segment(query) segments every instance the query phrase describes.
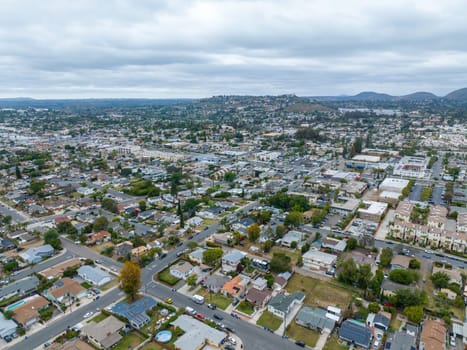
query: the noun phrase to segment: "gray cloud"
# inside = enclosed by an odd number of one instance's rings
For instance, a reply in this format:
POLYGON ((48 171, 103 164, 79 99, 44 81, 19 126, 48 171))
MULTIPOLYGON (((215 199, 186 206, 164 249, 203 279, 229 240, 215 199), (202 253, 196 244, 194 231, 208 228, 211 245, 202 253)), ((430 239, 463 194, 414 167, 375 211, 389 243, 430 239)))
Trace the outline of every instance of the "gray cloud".
POLYGON ((467 9, 462 1, 404 0, 361 1, 357 0, 260 0, 256 1, 221 0, 201 1, 179 0, 154 1, 148 0, 64 1, 4 0, 0 13, 0 97, 23 96, 42 97, 202 97, 217 94, 270 94, 293 93, 304 95, 350 94, 365 90, 374 90, 403 95, 418 90, 428 90, 441 95, 467 84, 467 9))

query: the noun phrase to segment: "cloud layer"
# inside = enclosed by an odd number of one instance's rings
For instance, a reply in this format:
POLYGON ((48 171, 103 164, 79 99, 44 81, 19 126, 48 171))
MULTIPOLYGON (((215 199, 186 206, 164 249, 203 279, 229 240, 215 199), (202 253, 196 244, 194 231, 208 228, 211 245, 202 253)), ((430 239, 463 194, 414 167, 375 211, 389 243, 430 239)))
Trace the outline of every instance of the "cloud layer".
POLYGON ((0 97, 27 96, 43 98, 90 97, 202 97, 220 94, 271 94, 294 93, 301 95, 353 94, 367 89, 396 94, 404 94, 420 90, 431 91, 440 95, 467 85, 467 7, 462 0, 433 1, 429 0, 286 0, 222 0, 202 1, 180 0, 91 0, 69 1, 3 0, 0 15, 0 97))

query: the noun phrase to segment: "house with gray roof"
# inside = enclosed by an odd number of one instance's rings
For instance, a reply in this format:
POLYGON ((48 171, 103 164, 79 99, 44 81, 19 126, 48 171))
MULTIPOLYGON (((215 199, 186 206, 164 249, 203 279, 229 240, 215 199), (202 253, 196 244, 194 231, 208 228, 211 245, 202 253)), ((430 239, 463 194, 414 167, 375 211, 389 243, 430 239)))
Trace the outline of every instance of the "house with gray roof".
POLYGON ((366 349, 370 349, 371 341, 373 336, 371 330, 364 325, 364 324, 352 319, 346 319, 342 324, 339 330, 339 338, 349 344, 366 349))
POLYGON ((119 320, 113 316, 109 316, 103 320, 98 323, 94 322, 85 325, 81 330, 82 334, 86 335, 90 341, 100 349, 109 349, 115 346, 121 341, 123 337, 118 332, 125 327, 125 323, 119 320))
POLYGON ((190 260, 196 263, 201 264, 202 264, 203 258, 203 254, 205 250, 204 248, 199 248, 189 254, 188 256, 190 260))
POLYGON ((208 276, 203 285, 207 287, 208 289, 214 293, 218 293, 222 288, 226 282, 230 280, 228 277, 214 274, 209 276, 208 276))
POLYGON ((292 231, 294 230, 290 231, 282 237, 282 239, 281 243, 283 246, 290 247, 294 241, 298 244, 302 241, 304 237, 304 233, 299 231, 292 231))
POLYGON ((33 275, 13 282, 0 288, 0 300, 6 299, 16 294, 21 295, 26 295, 34 292, 39 284, 39 279, 33 275))
POLYGON ((220 348, 223 340, 226 338, 227 334, 224 332, 211 327, 196 319, 187 315, 181 315, 174 321, 171 324, 178 327, 184 331, 185 333, 178 338, 174 344, 177 349, 184 350, 202 349, 220 348), (205 343, 208 346, 204 347, 205 343))
POLYGON ((243 252, 235 249, 230 252, 226 254, 222 257, 222 271, 223 273, 227 273, 231 271, 235 271, 238 265, 241 261, 246 255, 247 254, 243 252))
POLYGON ((111 308, 111 312, 115 314, 126 318, 131 325, 135 328, 140 329, 145 325, 149 323, 151 319, 146 312, 154 308, 157 304, 156 300, 147 296, 145 296, 130 304, 124 301, 119 303, 115 305, 111 308))
POLYGON ((13 320, 9 320, 5 318, 3 314, 0 311, 0 338, 4 338, 8 336, 10 337, 15 334, 17 329, 17 325, 13 320))
POLYGON ((288 314, 295 305, 303 303, 304 298, 305 300, 305 294, 302 292, 296 291, 291 294, 287 295, 283 294, 278 294, 273 298, 271 300, 268 305, 268 311, 281 318, 288 314))
POLYGON ((83 265, 77 270, 78 276, 92 284, 96 286, 101 286, 111 281, 113 278, 109 273, 99 268, 88 265, 83 265))
POLYGON ((409 334, 405 332, 400 332, 398 331, 391 335, 390 334, 387 340, 386 339, 385 349, 388 350, 416 350, 416 338, 412 335, 409 334))
POLYGON ((318 308, 312 308, 305 305, 298 313, 295 320, 297 324, 301 325, 308 328, 318 331, 327 330, 330 334, 335 327, 336 321, 327 317, 326 318, 327 311, 326 309, 318 308))
POLYGON ((19 254, 22 259, 30 264, 33 264, 41 262, 45 257, 49 257, 53 255, 55 251, 53 247, 51 245, 47 244, 42 246, 31 248, 24 252, 24 253, 19 254))

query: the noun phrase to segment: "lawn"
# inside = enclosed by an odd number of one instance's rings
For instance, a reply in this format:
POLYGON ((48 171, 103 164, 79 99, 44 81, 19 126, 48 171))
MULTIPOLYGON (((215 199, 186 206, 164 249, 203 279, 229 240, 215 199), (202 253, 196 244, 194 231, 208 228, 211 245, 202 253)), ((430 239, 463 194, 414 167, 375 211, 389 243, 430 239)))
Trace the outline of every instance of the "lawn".
POLYGON ((250 315, 254 313, 254 308, 253 304, 249 303, 249 302, 245 300, 241 302, 240 302, 237 307, 236 309, 241 312, 245 314, 250 315))
POLYGON ((259 319, 258 318, 257 325, 261 326, 266 327, 274 331, 278 329, 281 324, 282 324, 283 320, 275 316, 270 312, 266 310, 266 312, 265 310, 259 319))
POLYGON ((100 288, 101 291, 105 291, 110 289, 118 285, 118 279, 116 278, 111 281, 107 283, 101 287, 100 288))
POLYGON ((286 335, 295 340, 301 340, 305 342, 309 347, 314 347, 320 336, 319 332, 303 327, 299 325, 294 321, 290 323, 286 330, 286 335))
POLYGON ((215 305, 219 308, 223 310, 225 310, 232 302, 232 300, 222 295, 213 293, 209 293, 206 289, 200 289, 197 294, 204 296, 206 300, 207 303, 211 303, 215 305))
POLYGON ((93 318, 88 320, 87 323, 93 322, 93 321, 97 323, 98 323, 107 318, 109 316, 102 313, 100 313, 94 317, 93 318))
POLYGON ((146 345, 141 349, 144 350, 164 350, 164 348, 160 345, 156 343, 150 343, 146 345))
POLYGON ((323 346, 323 350, 345 350, 349 349, 349 347, 345 345, 339 343, 339 341, 337 337, 338 336, 334 334, 329 337, 324 347, 323 346))
POLYGON ((91 288, 92 286, 91 284, 86 281, 85 281, 81 283, 81 286, 87 289, 91 288))
POLYGON ((133 349, 137 347, 138 345, 144 341, 144 338, 135 332, 132 332, 125 335, 124 335, 122 340, 117 346, 112 349, 117 350, 124 350, 133 349))
POLYGON ((304 303, 308 305, 326 307, 330 305, 333 305, 337 307, 344 308, 349 304, 352 299, 352 288, 339 286, 336 282, 328 281, 324 281, 297 274, 294 274, 286 286, 286 290, 291 293, 295 291, 301 291, 305 293, 306 297, 304 303))
POLYGON ((398 331, 402 323, 402 322, 397 316, 397 314, 396 314, 392 316, 390 324, 390 329, 393 333, 394 332, 398 331))
POLYGON ((168 268, 166 268, 158 274, 158 279, 163 282, 171 286, 172 286, 179 282, 180 280, 180 279, 170 274, 170 269, 168 268))

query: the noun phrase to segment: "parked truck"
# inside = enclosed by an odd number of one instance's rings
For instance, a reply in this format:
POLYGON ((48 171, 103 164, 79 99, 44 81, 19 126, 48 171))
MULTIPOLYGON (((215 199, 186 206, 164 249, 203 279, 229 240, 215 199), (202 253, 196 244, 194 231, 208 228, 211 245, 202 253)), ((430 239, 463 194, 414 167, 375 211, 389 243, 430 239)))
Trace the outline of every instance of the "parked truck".
POLYGON ((192 296, 192 301, 198 304, 204 304, 205 300, 206 299, 202 296, 196 294, 192 296))

